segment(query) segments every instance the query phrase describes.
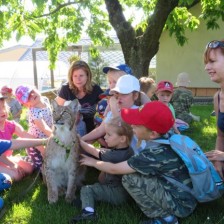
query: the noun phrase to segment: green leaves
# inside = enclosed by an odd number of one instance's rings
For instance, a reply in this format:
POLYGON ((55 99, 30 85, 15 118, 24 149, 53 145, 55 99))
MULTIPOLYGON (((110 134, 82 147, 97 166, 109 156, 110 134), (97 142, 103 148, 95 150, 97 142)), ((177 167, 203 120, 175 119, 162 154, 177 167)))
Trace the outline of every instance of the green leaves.
POLYGON ((224 1, 217 0, 213 1, 206 0, 202 0, 201 3, 202 7, 202 11, 201 18, 205 20, 207 25, 207 28, 210 29, 216 29, 220 28, 218 21, 220 18, 223 22, 224 20, 224 1))
POLYGON ((70 44, 76 44, 82 36, 88 35, 92 41, 90 52, 94 57, 99 56, 97 47, 102 46, 109 46, 114 43, 110 37, 109 31, 113 29, 110 20, 121 43, 126 63, 129 63, 138 74, 145 74, 142 68, 134 68, 142 65, 147 65, 158 50, 157 44, 161 35, 162 30, 167 30, 171 36, 175 37, 179 45, 183 45, 188 41, 186 33, 187 30, 194 31, 200 26, 200 20, 205 20, 208 29, 217 29, 221 26, 219 19, 224 20, 224 1, 218 0, 178 0, 115 0, 111 1, 107 0, 79 0, 75 1, 63 0, 0 0, 0 44, 15 34, 18 41, 22 36, 28 36, 34 39, 40 35, 45 37, 44 46, 47 50, 51 64, 51 68, 53 68, 59 51, 66 48, 70 44), (201 4, 202 10, 200 15, 194 15, 189 8, 196 3, 201 4), (137 59, 143 62, 137 64, 134 63, 137 59), (106 11, 105 4, 106 4, 108 12, 106 11))
POLYGON ((187 39, 185 35, 185 31, 188 29, 190 29, 192 31, 198 28, 199 24, 200 24, 199 19, 198 19, 189 12, 186 7, 178 7, 173 10, 173 11, 169 16, 167 20, 167 22, 165 26, 165 29, 169 30, 169 32, 170 36, 174 35, 176 39, 178 44, 182 46, 187 42, 187 39))

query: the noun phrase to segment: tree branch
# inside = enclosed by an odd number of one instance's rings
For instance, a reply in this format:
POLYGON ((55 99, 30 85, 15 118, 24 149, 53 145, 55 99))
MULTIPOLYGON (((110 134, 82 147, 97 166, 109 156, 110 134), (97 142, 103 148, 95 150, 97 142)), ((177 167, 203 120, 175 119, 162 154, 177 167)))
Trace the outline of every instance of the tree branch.
POLYGON ((59 4, 58 2, 58 7, 55 8, 55 9, 48 13, 40 15, 41 16, 35 16, 30 18, 36 18, 34 19, 39 18, 46 17, 56 13, 62 9, 63 8, 69 5, 76 4, 80 2, 68 2, 64 4, 59 4))
MULTIPOLYGON (((143 41, 146 41, 152 39, 158 41, 162 33, 164 26, 169 15, 172 11, 178 4, 179 0, 168 0, 170 1, 164 0, 158 0, 156 6, 155 5, 155 10, 153 14, 148 20, 148 25, 146 30, 143 36, 143 41)), ((148 49, 151 49, 152 51, 153 47, 155 51, 155 55, 157 53, 159 46, 159 42, 155 43, 155 41, 151 41, 151 45, 154 45, 154 47, 148 45, 148 49), (156 45, 156 49, 155 47, 156 45)))
POLYGON ((128 22, 124 16, 122 7, 119 2, 118 0, 112 0, 114 1, 109 0, 105 0, 106 7, 109 15, 109 20, 111 24, 115 30, 120 41, 120 43, 125 42, 128 44, 129 43, 131 44, 134 40, 136 35, 134 30, 130 23, 128 22))

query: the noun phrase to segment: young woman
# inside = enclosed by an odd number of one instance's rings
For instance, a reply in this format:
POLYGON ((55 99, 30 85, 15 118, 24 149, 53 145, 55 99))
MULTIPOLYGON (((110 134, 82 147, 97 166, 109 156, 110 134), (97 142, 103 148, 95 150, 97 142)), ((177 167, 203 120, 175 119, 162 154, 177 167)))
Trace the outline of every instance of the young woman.
MULTIPOLYGON (((85 123, 87 134, 95 128, 94 121, 94 116, 96 112, 96 105, 100 100, 99 95, 103 92, 101 88, 96 84, 92 83, 92 74, 90 69, 87 63, 83 61, 74 61, 71 65, 68 74, 68 82, 63 85, 62 86, 56 99, 57 103, 60 105, 64 105, 65 101, 71 101, 77 98, 81 106, 80 112, 82 116, 85 123)), ((84 135, 82 130, 82 133, 79 135, 84 135)))
POLYGON ((220 86, 220 90, 214 95, 214 107, 217 120, 217 135, 215 149, 216 150, 208 152, 207 155, 210 159, 214 161, 214 164, 217 170, 224 179, 223 170, 224 172, 224 162, 223 164, 224 158, 224 40, 218 41, 215 40, 208 43, 205 50, 204 57, 205 69, 210 77, 211 81, 216 83, 220 86))

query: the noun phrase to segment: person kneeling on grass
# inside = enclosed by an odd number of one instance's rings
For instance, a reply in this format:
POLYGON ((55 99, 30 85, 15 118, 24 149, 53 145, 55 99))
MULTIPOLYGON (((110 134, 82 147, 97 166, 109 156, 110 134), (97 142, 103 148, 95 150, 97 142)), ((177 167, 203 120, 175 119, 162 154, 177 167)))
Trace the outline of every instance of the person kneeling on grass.
POLYGON ((122 181, 123 186, 136 202, 142 211, 149 219, 140 223, 144 224, 178 224, 178 220, 177 217, 187 217, 193 212, 197 204, 196 199, 189 193, 184 191, 166 180, 162 175, 165 175, 175 179, 180 182, 185 184, 189 187, 193 187, 191 181, 187 168, 182 160, 170 147, 170 145, 166 145, 155 142, 152 140, 164 138, 164 134, 168 132, 174 123, 174 118, 169 108, 161 102, 157 101, 152 101, 137 109, 121 109, 121 116, 124 121, 132 126, 134 134, 136 135, 139 140, 146 140, 146 148, 138 154, 133 156, 126 161, 115 164, 109 162, 105 162, 94 159, 84 155, 80 161, 81 165, 85 165, 94 167, 104 172, 112 174, 123 174, 122 181))
MULTIPOLYGON (((116 205, 126 202, 130 197, 129 195, 123 187, 121 183, 122 175, 112 175, 102 171, 99 177, 99 182, 92 185, 83 186, 81 189, 80 195, 82 203, 82 214, 75 217, 69 223, 75 223, 79 221, 88 220, 96 220, 97 216, 94 210, 94 201, 102 201, 110 203, 116 205)), ((118 163, 124 161, 128 159, 134 154, 133 149, 129 146, 132 139, 133 133, 131 126, 126 123, 122 121, 120 117, 115 117, 110 120, 105 126, 106 135, 105 136, 105 140, 107 144, 110 149, 106 149, 104 148, 98 149, 82 140, 80 140, 81 147, 88 153, 102 161, 114 163, 118 163)))

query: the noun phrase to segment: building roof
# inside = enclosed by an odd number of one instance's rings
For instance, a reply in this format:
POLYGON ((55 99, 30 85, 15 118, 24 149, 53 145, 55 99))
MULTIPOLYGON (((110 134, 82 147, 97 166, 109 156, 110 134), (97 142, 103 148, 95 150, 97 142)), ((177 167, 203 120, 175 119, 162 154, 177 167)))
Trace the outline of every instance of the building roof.
MULTIPOLYGON (((125 62, 122 50, 121 50, 118 38, 115 36, 111 36, 114 42, 114 44, 112 47, 106 48, 105 47, 100 49, 100 54, 105 64, 125 63, 125 62)), ((19 61, 33 61, 32 50, 33 49, 38 48, 42 48, 43 39, 38 38, 31 46, 22 45, 18 45, 5 49, 0 50, 0 53, 13 50, 20 48, 27 48, 26 52, 20 57, 19 61)), ((82 60, 86 61, 87 63, 89 60, 89 54, 88 49, 91 44, 92 43, 90 38, 86 37, 81 39, 75 44, 71 44, 71 46, 78 46, 82 47, 82 51, 80 56, 82 60)), ((65 64, 69 64, 68 58, 78 52, 70 51, 61 51, 58 56, 58 61, 61 61, 65 63, 65 64)), ((36 54, 36 60, 39 61, 48 61, 48 53, 45 51, 37 51, 36 54)), ((156 67, 155 59, 153 58, 150 65, 151 69, 156 67)))
MULTIPOLYGON (((16 46, 0 50, 1 54, 12 52, 12 54, 15 54, 15 50, 22 49, 20 48, 26 49, 22 56, 19 56, 19 60, 9 61, 4 61, 0 62, 1 70, 1 74, 0 81, 1 85, 10 85, 12 88, 17 86, 22 83, 26 83, 32 85, 34 85, 35 76, 33 64, 33 56, 32 51, 34 48, 36 53, 37 75, 38 87, 41 91, 43 86, 50 86, 51 74, 49 68, 49 64, 48 55, 47 51, 41 50, 43 47, 43 39, 37 39, 31 46, 21 45, 16 45, 16 46)), ((101 59, 103 59, 103 66, 117 63, 121 64, 125 62, 121 48, 117 37, 113 37, 114 45, 108 48, 102 47, 98 50, 100 50, 101 59)), ((56 67, 54 71, 54 77, 55 81, 58 80, 58 84, 60 87, 61 82, 67 79, 67 73, 69 66, 69 57, 75 54, 79 55, 77 50, 75 51, 63 51, 59 52, 58 59, 56 63, 56 67)), ((88 49, 91 44, 91 40, 88 38, 84 38, 74 45, 69 46, 79 46, 81 49, 80 54, 80 58, 88 63, 90 55, 88 49)), ((154 67, 155 63, 154 61, 154 66, 152 62, 150 67, 154 67)))

